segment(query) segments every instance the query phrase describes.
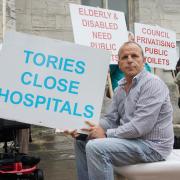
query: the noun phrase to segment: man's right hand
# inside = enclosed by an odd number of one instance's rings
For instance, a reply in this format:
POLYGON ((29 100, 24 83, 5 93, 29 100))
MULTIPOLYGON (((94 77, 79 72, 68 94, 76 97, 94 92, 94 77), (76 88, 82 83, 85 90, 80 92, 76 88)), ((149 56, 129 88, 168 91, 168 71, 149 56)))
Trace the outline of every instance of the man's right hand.
POLYGON ((77 131, 77 129, 76 129, 72 131, 68 130, 65 130, 64 133, 65 135, 69 135, 74 138, 76 138, 80 135, 77 131))

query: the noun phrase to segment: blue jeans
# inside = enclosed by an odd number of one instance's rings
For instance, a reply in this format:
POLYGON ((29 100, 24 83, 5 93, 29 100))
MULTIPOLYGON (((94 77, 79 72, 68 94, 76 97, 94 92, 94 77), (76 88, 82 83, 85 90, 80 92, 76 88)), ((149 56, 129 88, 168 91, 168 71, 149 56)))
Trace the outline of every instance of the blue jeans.
POLYGON ((76 162, 77 168, 78 180, 114 180, 113 166, 121 166, 133 164, 159 161, 163 160, 162 156, 154 150, 145 145, 142 140, 138 139, 130 139, 108 138, 102 138, 100 139, 95 139, 87 141, 75 140, 75 144, 76 162))

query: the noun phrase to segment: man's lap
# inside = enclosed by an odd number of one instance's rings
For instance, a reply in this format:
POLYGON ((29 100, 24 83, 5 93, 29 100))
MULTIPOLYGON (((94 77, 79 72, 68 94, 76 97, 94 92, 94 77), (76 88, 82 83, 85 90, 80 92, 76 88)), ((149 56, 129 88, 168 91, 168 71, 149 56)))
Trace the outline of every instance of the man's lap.
POLYGON ((96 157, 100 159, 101 155, 110 159, 113 165, 120 166, 132 164, 148 162, 153 162, 157 161, 162 160, 161 156, 155 151, 143 143, 143 140, 137 139, 130 139, 110 138, 99 138, 101 139, 97 139, 89 140, 86 145, 86 153, 87 151, 89 156, 91 154, 94 156, 98 156, 96 157))

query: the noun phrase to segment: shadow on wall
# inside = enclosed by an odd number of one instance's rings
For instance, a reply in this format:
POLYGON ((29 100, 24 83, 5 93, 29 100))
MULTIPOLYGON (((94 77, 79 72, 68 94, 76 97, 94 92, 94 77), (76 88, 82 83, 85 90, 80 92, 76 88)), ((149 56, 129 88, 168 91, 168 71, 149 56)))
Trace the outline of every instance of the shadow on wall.
POLYGON ((175 136, 174 139, 174 149, 180 149, 180 137, 175 136))

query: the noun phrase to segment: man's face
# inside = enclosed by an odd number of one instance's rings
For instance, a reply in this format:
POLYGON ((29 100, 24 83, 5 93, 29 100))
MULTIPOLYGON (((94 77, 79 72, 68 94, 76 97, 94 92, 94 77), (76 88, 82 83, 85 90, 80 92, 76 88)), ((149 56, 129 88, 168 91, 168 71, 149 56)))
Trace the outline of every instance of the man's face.
POLYGON ((118 64, 120 68, 124 73, 126 77, 128 77, 132 78, 136 76, 143 68, 144 67, 143 58, 141 50, 136 44, 131 43, 123 46, 120 51, 118 64))

